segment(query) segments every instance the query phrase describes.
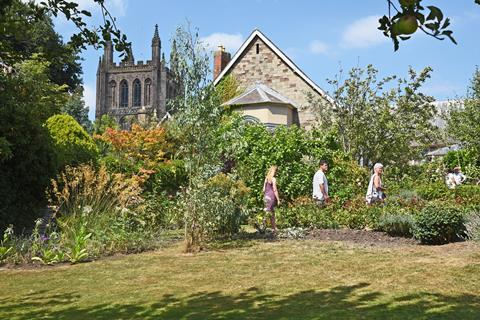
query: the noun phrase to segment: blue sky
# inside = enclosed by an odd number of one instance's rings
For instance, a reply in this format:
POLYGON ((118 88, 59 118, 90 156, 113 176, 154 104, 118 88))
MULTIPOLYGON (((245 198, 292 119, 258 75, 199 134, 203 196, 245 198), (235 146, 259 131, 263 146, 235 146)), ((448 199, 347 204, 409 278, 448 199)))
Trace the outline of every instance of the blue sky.
MULTIPOLYGON (((480 44, 478 32, 480 28, 480 6, 474 4, 474 0, 423 0, 423 5, 435 5, 441 8, 446 16, 452 19, 451 29, 459 45, 455 45, 448 40, 439 41, 420 33, 415 34, 411 40, 401 43, 400 50, 394 53, 392 42, 376 30, 378 17, 387 13, 387 0, 381 0, 315 0, 202 0, 106 0, 108 6, 117 18, 117 24, 133 44, 135 60, 150 60, 150 46, 155 24, 159 24, 162 49, 168 59, 170 48, 170 41, 177 27, 190 21, 191 25, 198 28, 201 37, 213 48, 220 44, 224 44, 233 55, 254 28, 258 28, 296 63, 302 70, 324 90, 331 92, 333 88, 325 80, 334 77, 341 69, 348 70, 353 67, 373 64, 379 71, 381 77, 396 74, 406 78, 409 65, 418 71, 429 65, 433 68, 432 78, 425 85, 423 91, 439 100, 451 99, 464 95, 476 65, 480 65, 480 44)), ((90 119, 94 116, 96 69, 102 50, 89 49, 82 52, 86 103, 90 108, 90 119)), ((101 22, 100 12, 92 0, 78 0, 80 6, 91 11, 94 16, 90 22, 92 26, 101 22)), ((70 24, 61 19, 55 19, 56 29, 66 40, 75 30, 70 24)))

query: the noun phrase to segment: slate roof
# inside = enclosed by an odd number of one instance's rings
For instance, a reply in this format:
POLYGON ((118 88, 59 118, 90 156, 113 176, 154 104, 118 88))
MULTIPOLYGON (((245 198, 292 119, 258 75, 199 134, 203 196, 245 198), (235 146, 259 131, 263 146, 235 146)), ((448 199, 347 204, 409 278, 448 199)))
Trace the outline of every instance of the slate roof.
POLYGON ((228 101, 223 104, 224 106, 229 105, 243 105, 258 104, 269 103, 291 105, 292 107, 296 107, 294 103, 290 100, 271 88, 257 81, 254 85, 249 88, 242 94, 228 101))
POLYGON ((427 153, 426 156, 443 156, 447 154, 448 152, 453 151, 457 151, 461 149, 459 145, 453 145, 451 146, 443 147, 432 151, 427 153))

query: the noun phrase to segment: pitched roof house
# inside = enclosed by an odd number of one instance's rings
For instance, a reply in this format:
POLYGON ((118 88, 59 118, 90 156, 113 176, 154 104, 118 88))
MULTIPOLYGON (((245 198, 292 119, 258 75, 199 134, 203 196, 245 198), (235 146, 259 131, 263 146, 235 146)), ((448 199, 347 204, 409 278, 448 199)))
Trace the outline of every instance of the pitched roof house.
POLYGON ((295 124, 309 129, 315 120, 314 112, 307 95, 311 95, 316 101, 320 100, 326 103, 334 103, 333 99, 316 84, 289 58, 269 39, 260 30, 255 29, 232 58, 221 46, 214 56, 214 85, 218 84, 228 75, 233 75, 237 82, 245 92, 225 103, 233 107, 244 114, 247 120, 263 123, 270 127, 295 124))

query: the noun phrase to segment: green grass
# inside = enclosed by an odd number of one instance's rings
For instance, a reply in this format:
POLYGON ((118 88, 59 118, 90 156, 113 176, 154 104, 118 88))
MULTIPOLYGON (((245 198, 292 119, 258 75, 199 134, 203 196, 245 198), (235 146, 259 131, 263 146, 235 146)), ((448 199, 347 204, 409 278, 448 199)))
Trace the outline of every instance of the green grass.
POLYGON ((26 270, 0 269, 0 319, 480 319, 480 245, 471 242, 459 243, 436 247, 417 246, 401 247, 367 247, 331 242, 289 240, 276 242, 254 241, 241 243, 236 247, 220 247, 194 255, 183 254, 179 243, 157 251, 135 255, 119 256, 80 265, 65 265, 26 270))

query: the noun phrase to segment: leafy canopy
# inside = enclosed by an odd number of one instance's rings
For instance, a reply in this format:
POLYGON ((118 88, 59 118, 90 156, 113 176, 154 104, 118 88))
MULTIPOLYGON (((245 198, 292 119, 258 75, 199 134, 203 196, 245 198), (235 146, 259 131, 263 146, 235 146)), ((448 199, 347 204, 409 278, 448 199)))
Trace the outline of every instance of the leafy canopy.
POLYGON ((335 90, 332 95, 336 101, 334 105, 319 101, 312 101, 312 105, 316 106, 316 116, 320 129, 327 132, 333 128, 337 135, 343 151, 352 155, 357 162, 366 166, 379 162, 403 166, 410 160, 417 158, 424 149, 435 139, 437 130, 431 121, 436 112, 432 104, 433 98, 424 94, 420 90, 422 86, 430 76, 431 68, 426 68, 419 73, 410 68, 408 79, 399 79, 395 76, 387 77, 381 80, 377 79, 378 71, 372 65, 368 65, 366 69, 354 68, 349 72, 346 80, 340 81, 341 75, 328 82, 334 86, 335 90))

